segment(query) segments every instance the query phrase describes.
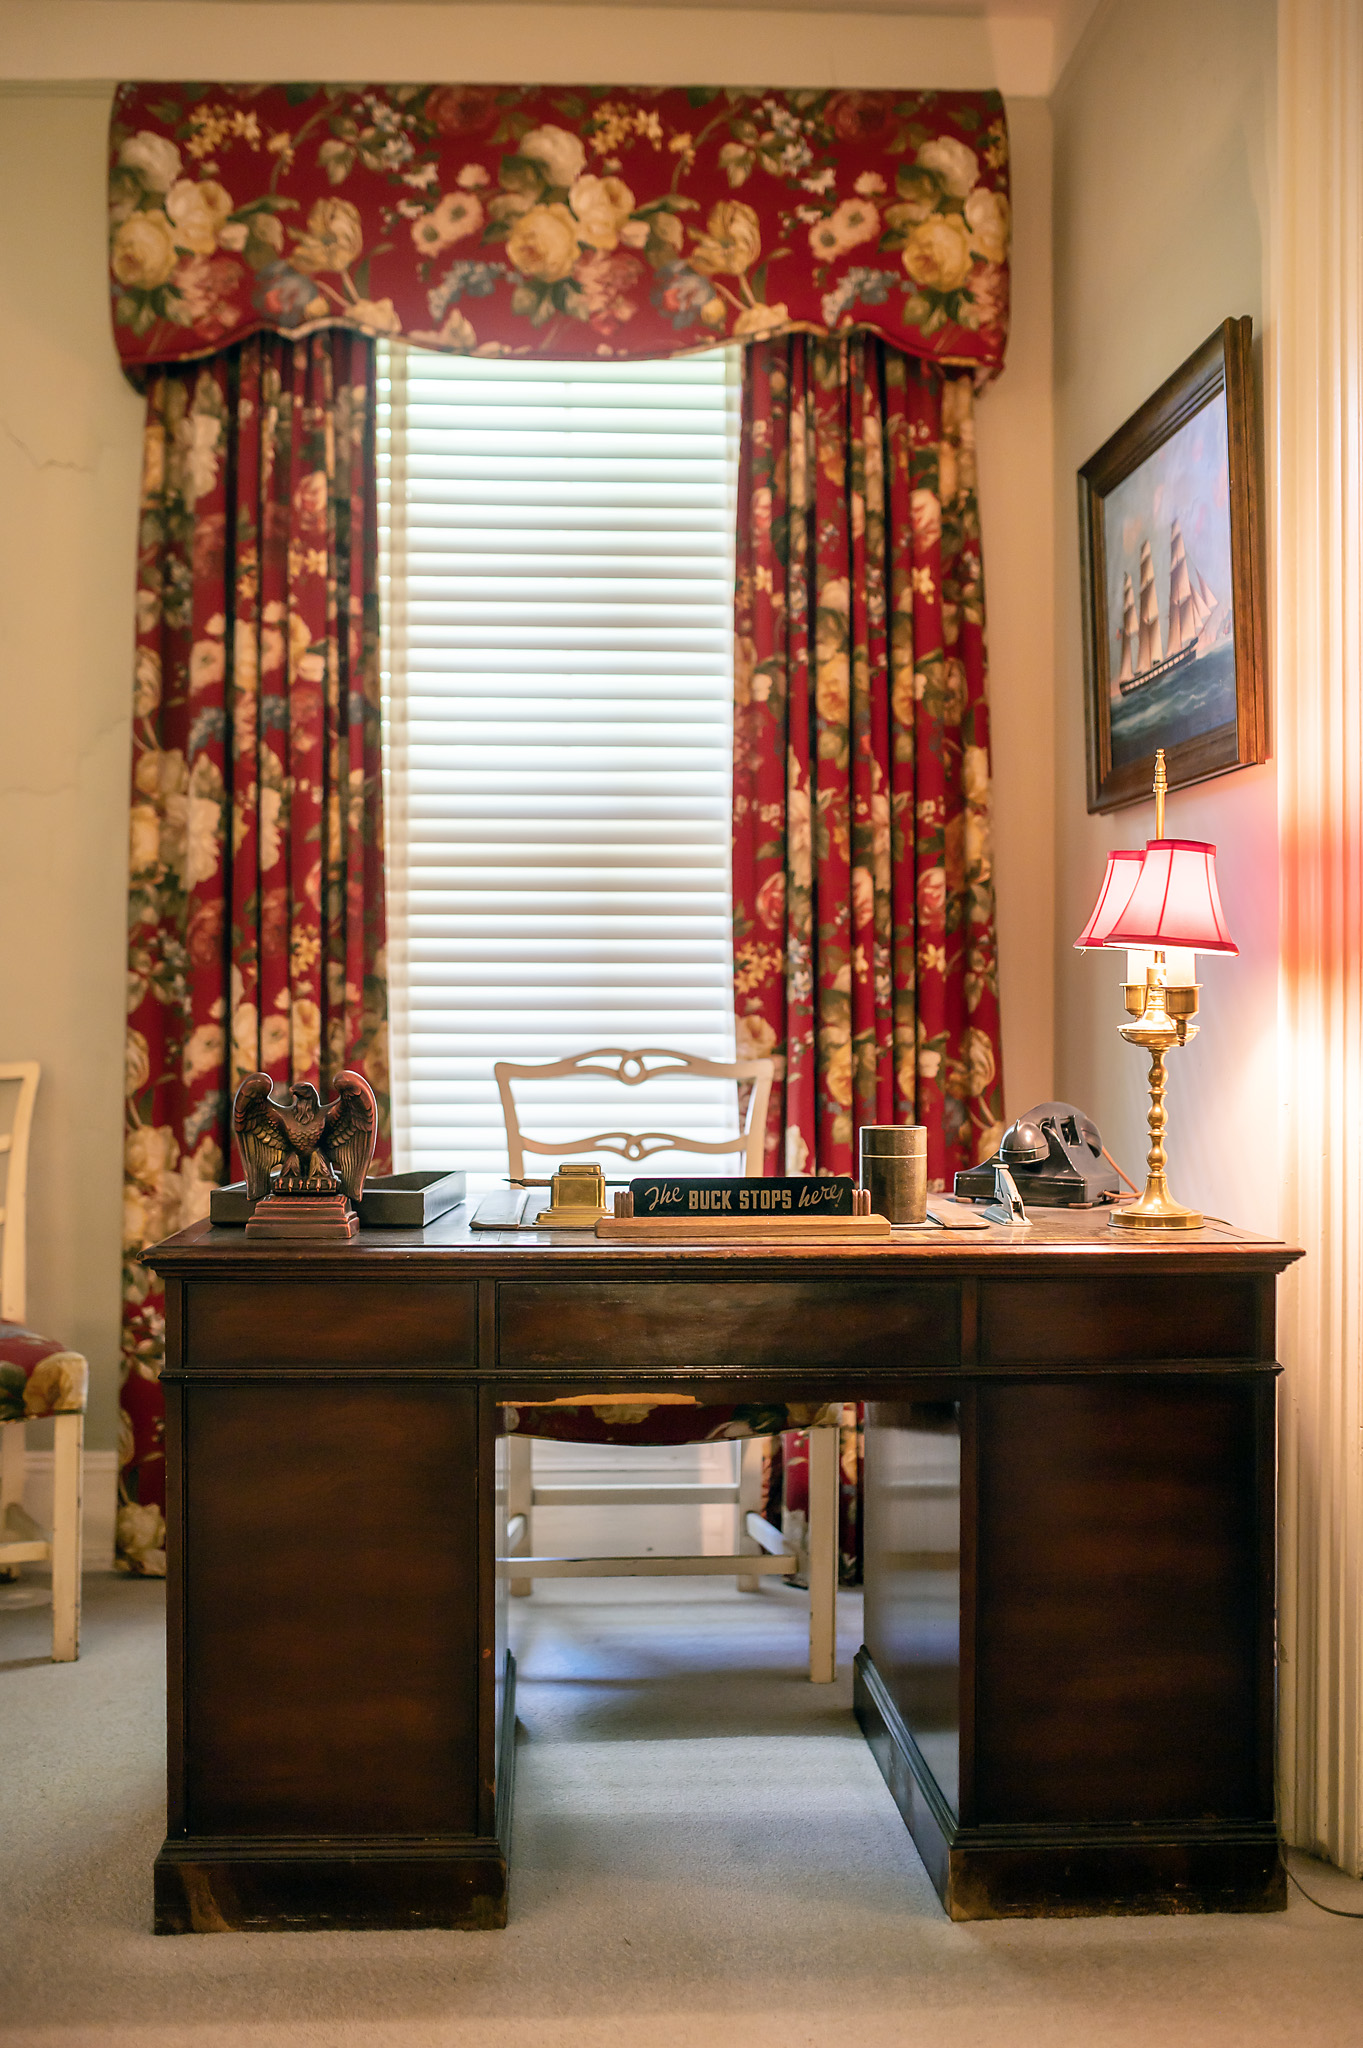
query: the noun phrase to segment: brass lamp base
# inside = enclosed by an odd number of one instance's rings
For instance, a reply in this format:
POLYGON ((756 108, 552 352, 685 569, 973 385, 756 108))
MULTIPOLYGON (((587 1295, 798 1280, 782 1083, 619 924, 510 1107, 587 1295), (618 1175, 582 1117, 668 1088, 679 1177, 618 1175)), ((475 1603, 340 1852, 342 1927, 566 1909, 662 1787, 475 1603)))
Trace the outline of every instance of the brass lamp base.
POLYGON ((1174 1200, 1169 1194, 1165 1176, 1148 1176, 1145 1190, 1136 1202, 1114 1208, 1109 1217, 1110 1227, 1136 1231, 1147 1230, 1190 1230, 1202 1227, 1205 1219, 1203 1214, 1188 1208, 1174 1200))
POLYGON ((1152 1142, 1147 1157, 1147 1183, 1138 1200, 1114 1209, 1109 1218, 1110 1226, 1118 1230, 1143 1231, 1195 1230, 1204 1226, 1204 1215, 1174 1200, 1168 1188, 1164 1134, 1167 1127, 1165 1058, 1167 1052, 1197 1034, 1189 1019, 1197 1009, 1197 988, 1191 985, 1168 990, 1163 984, 1163 954, 1155 955, 1160 966, 1148 974, 1146 985, 1127 985, 1125 992, 1128 1013, 1139 1016, 1136 1023, 1120 1028, 1123 1038, 1146 1049, 1150 1056, 1148 1125, 1152 1142))

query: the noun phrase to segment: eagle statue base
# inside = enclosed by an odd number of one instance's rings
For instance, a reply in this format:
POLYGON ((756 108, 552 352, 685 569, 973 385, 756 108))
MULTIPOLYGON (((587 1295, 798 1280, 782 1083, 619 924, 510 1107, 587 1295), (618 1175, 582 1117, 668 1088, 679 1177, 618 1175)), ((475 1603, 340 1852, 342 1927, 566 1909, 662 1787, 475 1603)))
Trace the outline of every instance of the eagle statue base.
POLYGON ((302 1195, 274 1194, 261 1198, 246 1225, 246 1239, 333 1240, 350 1240, 359 1229, 358 1218, 344 1194, 332 1195, 302 1195))
POLYGON ((247 1077, 240 1085, 233 1103, 232 1123, 246 1173, 247 1195, 252 1207, 245 1234, 250 1240, 349 1241, 358 1233, 358 1220, 351 1204, 359 1200, 377 1137, 377 1103, 363 1076, 347 1070, 336 1077, 337 1099, 324 1107, 312 1084, 296 1083, 275 1095, 273 1079, 264 1072, 247 1077))

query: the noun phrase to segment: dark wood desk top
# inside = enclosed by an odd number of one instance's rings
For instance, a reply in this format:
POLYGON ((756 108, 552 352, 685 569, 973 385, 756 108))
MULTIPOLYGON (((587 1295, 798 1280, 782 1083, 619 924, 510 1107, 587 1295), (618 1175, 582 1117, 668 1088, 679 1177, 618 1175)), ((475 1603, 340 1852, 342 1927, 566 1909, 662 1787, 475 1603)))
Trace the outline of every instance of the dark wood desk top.
POLYGON ((472 1278, 529 1277, 526 1270, 657 1277, 684 1266, 688 1276, 748 1274, 765 1278, 808 1276, 831 1269, 880 1279, 926 1277, 948 1268, 953 1274, 1044 1270, 1097 1260, 1104 1271, 1151 1271, 1152 1261, 1183 1273, 1228 1269, 1275 1274, 1303 1255, 1299 1249, 1211 1219, 1203 1229, 1157 1237, 1116 1232, 1105 1209, 1037 1209, 1028 1228, 991 1225, 982 1230, 916 1230, 899 1235, 888 1245, 695 1243, 631 1245, 601 1242, 588 1232, 471 1230, 467 1203, 422 1229, 362 1230, 350 1243, 248 1243, 241 1229, 194 1224, 145 1254, 146 1262, 168 1278, 249 1269, 259 1274, 296 1268, 376 1271, 393 1265, 472 1278))

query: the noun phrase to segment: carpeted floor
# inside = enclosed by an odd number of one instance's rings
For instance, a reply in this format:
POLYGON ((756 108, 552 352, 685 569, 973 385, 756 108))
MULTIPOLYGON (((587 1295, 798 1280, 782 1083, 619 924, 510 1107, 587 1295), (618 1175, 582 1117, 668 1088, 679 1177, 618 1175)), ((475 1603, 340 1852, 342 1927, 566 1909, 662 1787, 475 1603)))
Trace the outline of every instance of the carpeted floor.
MULTIPOLYGON (((1274 2042, 1353 2048, 1363 2039, 1363 1923, 1329 1918, 1296 1896, 1284 1916, 951 1925, 943 1916, 852 1719, 847 1664, 860 1636, 857 1600, 842 1599, 844 1677, 835 1688, 812 1688, 802 1674, 805 1603, 785 1587, 751 1598, 697 1580, 560 1583, 515 1606, 522 1684, 511 1926, 503 1933, 151 1937, 150 1868, 163 1831, 162 1589, 153 1583, 89 1578, 83 1656, 74 1668, 45 1661, 45 1610, 0 1607, 0 2040, 65 2048, 202 2043, 208 2048, 472 2048, 883 2048, 1257 2048, 1274 2042)), ((1331 1903, 1363 1910, 1363 1887, 1295 1858, 1305 1882, 1331 1903)))

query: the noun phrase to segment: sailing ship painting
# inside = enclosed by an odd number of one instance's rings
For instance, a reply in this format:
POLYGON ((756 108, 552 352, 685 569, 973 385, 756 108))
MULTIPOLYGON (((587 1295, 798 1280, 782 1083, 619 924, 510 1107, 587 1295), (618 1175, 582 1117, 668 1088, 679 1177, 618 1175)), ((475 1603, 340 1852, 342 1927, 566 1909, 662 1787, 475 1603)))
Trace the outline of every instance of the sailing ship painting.
POLYGON ((1190 570, 1179 520, 1175 516, 1170 525, 1170 580, 1166 646, 1161 645, 1161 626, 1150 541, 1141 543, 1139 608, 1129 573, 1124 574, 1122 623, 1119 633, 1118 691, 1122 696, 1144 687, 1210 650, 1231 632, 1231 617, 1198 571, 1190 570))
POLYGON ((1170 789, 1183 787, 1268 758, 1259 557, 1259 457, 1255 405, 1252 319, 1228 317, 1106 440, 1078 471, 1088 809, 1092 814, 1147 800, 1156 751, 1164 749, 1170 789))
POLYGON ((1108 493, 1103 508, 1109 622, 1108 693, 1112 766, 1144 758, 1156 746, 1170 747, 1236 721, 1236 693, 1226 406, 1224 395, 1190 420, 1108 493))

